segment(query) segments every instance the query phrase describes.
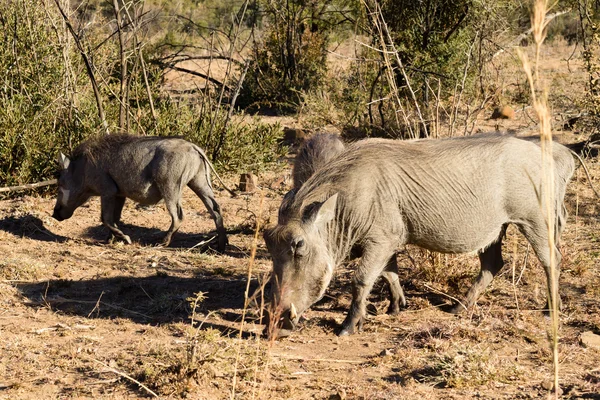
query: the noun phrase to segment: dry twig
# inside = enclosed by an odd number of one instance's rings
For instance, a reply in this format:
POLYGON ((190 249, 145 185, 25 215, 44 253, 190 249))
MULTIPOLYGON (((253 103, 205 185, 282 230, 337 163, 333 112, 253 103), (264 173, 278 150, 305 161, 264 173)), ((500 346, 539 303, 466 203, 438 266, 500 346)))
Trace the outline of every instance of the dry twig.
POLYGON ((117 370, 102 362, 96 359, 91 360, 103 366, 111 372, 112 372, 122 377, 127 379, 136 384, 141 388, 143 389, 149 394, 157 398, 160 396, 150 389, 145 385, 132 377, 122 372, 117 370))

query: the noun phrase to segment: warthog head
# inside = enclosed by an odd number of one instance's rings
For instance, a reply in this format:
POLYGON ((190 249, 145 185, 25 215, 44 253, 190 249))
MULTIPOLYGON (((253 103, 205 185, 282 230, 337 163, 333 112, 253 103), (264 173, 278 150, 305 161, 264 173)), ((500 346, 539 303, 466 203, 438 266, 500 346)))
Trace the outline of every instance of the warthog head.
POLYGON ((60 153, 58 159, 60 167, 60 174, 58 180, 58 191, 57 200, 52 217, 60 221, 70 218, 75 210, 89 199, 90 195, 85 189, 84 180, 84 176, 82 168, 75 168, 75 163, 68 158, 64 154, 60 153))
POLYGON ((273 271, 271 284, 272 292, 270 316, 270 324, 267 329, 268 333, 280 337, 288 336, 296 325, 303 312, 313 304, 322 298, 331 279, 335 263, 334 258, 327 246, 328 224, 334 219, 337 200, 337 193, 325 201, 312 203, 296 213, 291 209, 282 211, 293 215, 280 215, 280 221, 275 228, 265 231, 264 238, 273 261, 273 271))

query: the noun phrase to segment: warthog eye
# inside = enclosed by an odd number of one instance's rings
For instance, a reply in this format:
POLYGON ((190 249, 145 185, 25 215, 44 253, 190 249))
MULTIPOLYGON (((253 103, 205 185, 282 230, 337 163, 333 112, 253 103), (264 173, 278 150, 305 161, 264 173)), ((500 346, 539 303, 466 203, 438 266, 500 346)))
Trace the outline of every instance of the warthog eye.
POLYGON ((305 241, 301 238, 295 238, 292 243, 292 247, 294 254, 298 256, 302 256, 306 254, 307 250, 306 249, 305 241))

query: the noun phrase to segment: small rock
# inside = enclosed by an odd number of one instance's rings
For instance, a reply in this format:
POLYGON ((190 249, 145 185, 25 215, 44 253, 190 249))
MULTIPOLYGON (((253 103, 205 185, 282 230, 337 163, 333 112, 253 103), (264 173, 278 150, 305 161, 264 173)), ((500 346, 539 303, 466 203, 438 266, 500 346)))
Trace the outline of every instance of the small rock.
POLYGON ((257 184, 257 178, 254 174, 250 173, 245 173, 240 175, 240 180, 239 187, 242 192, 251 192, 255 191, 258 185, 257 184))
POLYGON ((553 386, 553 382, 551 381, 544 381, 541 383, 541 387, 545 390, 551 390, 553 386))
POLYGON ((390 356, 394 354, 392 350, 388 349, 384 349, 379 355, 383 357, 388 356, 390 356))
MULTIPOLYGON (((541 387, 545 390, 554 392, 554 382, 551 380, 546 380, 541 383, 541 387)), ((559 386, 558 390, 558 394, 561 395, 563 392, 561 388, 559 386)))
POLYGON ((589 348, 595 348, 600 349, 600 335, 598 335, 590 331, 586 331, 581 334, 580 339, 581 342, 584 347, 589 348))

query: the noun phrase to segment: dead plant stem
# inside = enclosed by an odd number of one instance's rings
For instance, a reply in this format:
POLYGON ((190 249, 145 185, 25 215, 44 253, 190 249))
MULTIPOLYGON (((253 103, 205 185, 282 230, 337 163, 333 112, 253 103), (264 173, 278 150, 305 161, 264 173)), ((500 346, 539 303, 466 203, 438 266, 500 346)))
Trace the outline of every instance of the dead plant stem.
MULTIPOLYGON (((258 241, 258 237, 260 229, 260 223, 262 215, 264 198, 264 194, 261 190, 261 194, 258 213, 256 220, 256 226, 251 251, 250 258, 248 262, 247 281, 244 297, 244 305, 242 313, 238 338, 238 342, 237 351, 234 369, 234 374, 232 383, 231 400, 235 400, 235 393, 238 375, 238 369, 241 353, 241 346, 244 329, 245 319, 249 302, 249 294, 256 254, 258 241)), ((256 382, 256 374, 254 378, 256 382)))

